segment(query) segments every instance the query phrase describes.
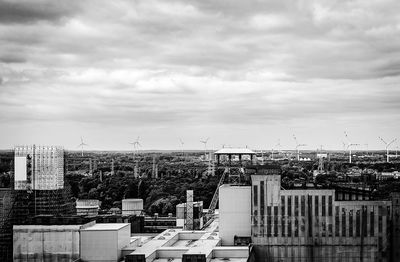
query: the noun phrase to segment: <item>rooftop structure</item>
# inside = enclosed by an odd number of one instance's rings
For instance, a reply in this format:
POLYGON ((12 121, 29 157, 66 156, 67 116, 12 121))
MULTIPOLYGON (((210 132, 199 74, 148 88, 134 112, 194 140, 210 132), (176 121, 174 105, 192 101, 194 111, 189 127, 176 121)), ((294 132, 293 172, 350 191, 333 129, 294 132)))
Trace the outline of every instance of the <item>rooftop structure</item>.
POLYGON ((238 159, 241 164, 242 160, 243 155, 244 156, 248 156, 250 157, 250 161, 253 162, 253 158, 255 157, 256 153, 253 151, 247 148, 223 148, 213 153, 217 157, 217 162, 218 166, 220 164, 221 156, 227 156, 228 158, 229 164, 231 164, 232 158, 234 156, 238 156, 238 159))
POLYGON ((196 231, 184 231, 180 229, 171 229, 165 231, 146 243, 139 246, 138 247, 136 242, 132 242, 132 246, 123 249, 123 253, 135 250, 126 255, 125 260, 127 262, 135 262, 144 261, 149 262, 172 261, 218 261, 222 260, 237 261, 247 261, 248 253, 248 247, 221 247, 220 245, 221 241, 218 232, 196 231))

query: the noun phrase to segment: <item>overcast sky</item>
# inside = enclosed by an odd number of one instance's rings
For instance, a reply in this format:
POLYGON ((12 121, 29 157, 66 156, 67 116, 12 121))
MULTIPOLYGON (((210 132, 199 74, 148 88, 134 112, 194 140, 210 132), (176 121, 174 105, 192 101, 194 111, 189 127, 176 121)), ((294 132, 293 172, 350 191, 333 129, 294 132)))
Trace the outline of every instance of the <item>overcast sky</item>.
POLYGON ((338 1, 331 0, 267 1, 219 0, 119 1, 0 1, 0 148, 10 148, 19 144, 61 145, 68 149, 76 149, 82 135, 89 149, 108 150, 129 150, 133 141, 140 135, 143 149, 180 149, 179 136, 184 142, 185 149, 203 148, 200 138, 210 137, 209 148, 219 149, 222 144, 234 146, 248 146, 255 149, 275 147, 279 138, 283 148, 292 149, 295 145, 293 134, 311 150, 323 144, 325 148, 342 149, 346 129, 352 142, 361 144, 360 149, 383 148, 378 136, 390 140, 400 134, 400 0, 338 1))

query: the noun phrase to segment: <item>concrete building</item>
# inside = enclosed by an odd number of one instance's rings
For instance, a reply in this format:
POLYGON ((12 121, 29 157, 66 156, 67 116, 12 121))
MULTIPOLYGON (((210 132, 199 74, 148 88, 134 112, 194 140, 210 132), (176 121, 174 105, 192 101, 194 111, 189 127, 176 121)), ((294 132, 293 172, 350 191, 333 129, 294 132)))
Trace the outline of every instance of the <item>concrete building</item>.
POLYGON ((141 215, 141 214, 143 210, 143 199, 123 199, 122 202, 122 215, 141 215))
POLYGON ((122 249, 130 244, 131 240, 130 233, 130 223, 111 223, 97 224, 93 221, 85 224, 71 225, 18 225, 14 226, 14 250, 13 254, 14 260, 20 262, 27 261, 85 261, 89 262, 104 261, 120 261, 122 257, 122 249))
POLYGON ((335 189, 300 189, 286 190, 282 189, 280 183, 281 179, 279 171, 266 170, 259 170, 251 176, 251 188, 244 186, 243 188, 224 185, 220 187, 220 232, 223 244, 232 244, 235 236, 245 236, 250 234, 254 249, 256 258, 252 261, 390 261, 390 247, 396 250, 398 244, 391 242, 391 237, 395 238, 400 232, 390 231, 393 221, 393 201, 351 200, 335 200, 335 189), (250 195, 251 209, 243 198, 248 200, 250 195), (248 220, 243 214, 247 212, 248 220))
MULTIPOLYGON (((204 219, 203 212, 203 203, 204 202, 201 201, 197 202, 192 202, 193 204, 193 215, 192 220, 193 218, 193 229, 196 230, 200 230, 203 226, 204 219)), ((178 227, 182 227, 182 229, 185 225, 185 219, 189 219, 186 216, 187 212, 187 203, 181 203, 176 206, 176 226, 178 227)))
POLYGON ((98 213, 100 206, 100 201, 95 199, 77 199, 76 202, 76 214, 79 215, 94 215, 92 216, 98 215, 98 213))
POLYGON ((33 145, 29 146, 15 146, 15 167, 14 186, 15 190, 53 190, 62 189, 64 186, 64 151, 61 147, 53 146, 40 146, 33 145))
POLYGON ((249 215, 251 212, 251 186, 240 186, 222 185, 219 189, 219 199, 220 203, 219 214, 219 228, 221 240, 223 245, 234 245, 234 240, 235 236, 244 237, 251 237, 251 218, 249 215))
POLYGON ((122 257, 122 248, 130 244, 130 224, 124 223, 117 223, 113 224, 96 224, 81 230, 80 240, 81 244, 81 260, 90 262, 91 261, 95 262, 100 261, 119 261, 122 257))
POLYGON ((80 258, 80 229, 94 225, 94 222, 82 225, 52 225, 48 226, 42 225, 17 225, 13 227, 13 260, 18 262, 31 261, 74 261, 80 258))

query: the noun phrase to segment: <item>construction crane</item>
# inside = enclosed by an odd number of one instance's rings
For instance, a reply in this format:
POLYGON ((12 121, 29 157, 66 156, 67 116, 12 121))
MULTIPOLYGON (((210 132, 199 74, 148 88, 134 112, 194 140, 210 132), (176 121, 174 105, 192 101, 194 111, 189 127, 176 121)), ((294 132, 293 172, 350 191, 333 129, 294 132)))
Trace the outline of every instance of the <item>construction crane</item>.
POLYGON ((345 144, 343 145, 346 145, 346 150, 350 151, 349 152, 349 163, 352 163, 352 152, 351 148, 355 146, 356 146, 360 145, 356 143, 351 143, 349 140, 348 135, 346 131, 344 131, 345 137, 347 141, 347 145, 345 144))
POLYGON ((386 152, 387 158, 387 162, 389 162, 389 149, 390 145, 392 145, 397 139, 398 138, 394 138, 393 140, 388 143, 383 139, 380 136, 379 138, 385 145, 386 152))
POLYGON ((293 137, 295 141, 296 145, 295 150, 296 148, 297 154, 297 161, 301 160, 300 159, 299 156, 300 151, 299 148, 302 147, 306 146, 306 144, 299 144, 295 135, 293 133, 293 137))
POLYGON ((229 172, 229 168, 227 167, 226 167, 220 179, 209 206, 208 211, 206 215, 208 219, 208 221, 204 226, 203 228, 209 225, 213 220, 213 216, 215 212, 216 207, 218 202, 219 196, 219 190, 220 186, 224 183, 226 177, 229 172))
POLYGON ((84 143, 84 141, 82 137, 81 138, 81 143, 77 146, 80 147, 81 147, 81 155, 83 158, 83 154, 84 146, 88 146, 88 144, 84 143))

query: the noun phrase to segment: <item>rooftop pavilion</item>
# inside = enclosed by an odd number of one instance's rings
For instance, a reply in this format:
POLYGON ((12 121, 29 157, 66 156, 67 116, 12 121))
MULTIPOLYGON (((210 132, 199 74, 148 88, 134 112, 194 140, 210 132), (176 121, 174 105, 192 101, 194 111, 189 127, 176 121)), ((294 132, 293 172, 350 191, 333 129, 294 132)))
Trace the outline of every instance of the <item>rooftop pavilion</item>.
POLYGON ((231 164, 232 158, 232 156, 238 156, 240 164, 241 162, 242 164, 242 156, 249 156, 252 163, 254 158, 256 154, 257 153, 252 150, 247 148, 227 148, 225 147, 215 152, 214 153, 217 159, 217 163, 219 166, 220 162, 220 157, 223 156, 227 156, 229 161, 229 164, 231 164))

